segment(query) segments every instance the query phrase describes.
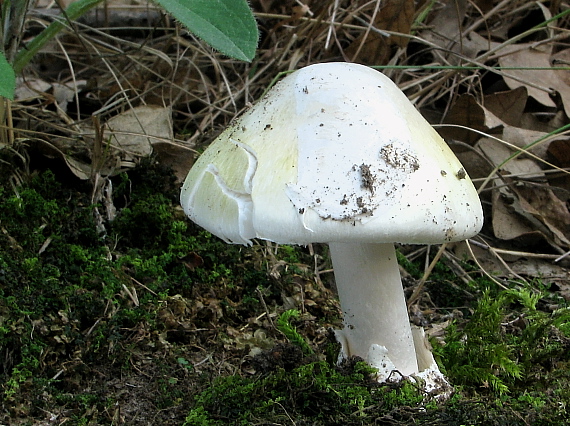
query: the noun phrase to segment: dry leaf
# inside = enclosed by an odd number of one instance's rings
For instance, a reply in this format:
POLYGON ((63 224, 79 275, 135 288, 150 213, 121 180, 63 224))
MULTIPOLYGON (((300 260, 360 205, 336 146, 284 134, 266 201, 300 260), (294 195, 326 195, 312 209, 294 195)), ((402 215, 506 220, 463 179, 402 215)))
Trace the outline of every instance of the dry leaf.
MULTIPOLYGON (((548 146, 547 157, 550 162, 559 167, 566 169, 570 167, 570 140, 567 139, 553 140, 548 146)), ((568 194, 570 194, 570 173, 561 171, 558 173, 549 175, 549 182, 554 187, 559 188, 567 194, 566 197, 568 203, 568 194)))
POLYGON ((25 79, 18 77, 16 80, 16 85, 14 97, 15 100, 23 102, 28 102, 34 99, 38 98, 43 97, 43 93, 51 89, 52 85, 49 83, 41 79, 31 78, 33 79, 25 79))
POLYGON ((505 176, 504 180, 507 186, 500 186, 493 189, 492 206, 492 220, 493 230, 496 237, 503 240, 518 240, 526 245, 533 244, 543 239, 555 247, 570 247, 568 236, 570 229, 570 214, 565 203, 560 200, 546 184, 541 186, 518 182, 514 185, 512 180, 505 176))
POLYGON ((545 179, 543 171, 536 161, 532 159, 519 157, 512 159, 505 163, 504 162, 515 152, 510 148, 496 139, 486 138, 482 138, 476 146, 495 167, 500 166, 503 171, 512 176, 523 176, 528 179, 530 178, 537 179, 545 179))
POLYGON ((465 17, 467 2, 464 0, 447 0, 444 7, 437 12, 429 23, 430 29, 422 32, 421 36, 430 42, 441 47, 441 50, 435 51, 434 54, 443 56, 444 60, 455 64, 459 61, 458 56, 449 54, 449 52, 454 52, 459 53, 463 56, 471 57, 474 53, 467 45, 463 43, 462 34, 462 24, 465 17))
POLYGON ((504 79, 508 86, 513 89, 523 86, 527 88, 529 95, 545 106, 553 108, 557 106, 550 96, 551 89, 554 87, 554 80, 558 79, 555 71, 527 69, 530 68, 543 67, 550 68, 551 46, 536 46, 534 42, 533 43, 517 44, 505 47, 500 52, 499 63, 501 67, 520 68, 506 70, 504 79))
POLYGON ((546 226, 551 233, 548 237, 558 246, 570 247, 569 233, 570 229, 570 213, 567 208, 566 203, 560 200, 546 184, 541 186, 525 184, 518 184, 511 188, 517 195, 521 206, 524 211, 530 214, 546 226))
POLYGON ((492 220, 493 230, 496 237, 503 240, 523 240, 527 244, 543 239, 557 246, 569 246, 570 242, 566 236, 570 228, 570 215, 565 205, 552 191, 548 185, 543 171, 536 161, 526 158, 515 158, 505 162, 510 156, 513 150, 496 140, 485 137, 478 142, 477 147, 495 166, 501 166, 503 176, 501 180, 496 181, 492 196, 492 220), (526 179, 532 179, 540 183, 530 183, 520 179, 515 182, 512 177, 522 176, 526 179))
POLYGON ((519 215, 515 214, 515 209, 513 205, 516 201, 512 195, 502 188, 499 189, 495 188, 492 194, 492 226, 495 237, 500 239, 509 241, 518 239, 521 244, 528 245, 536 243, 538 241, 543 240, 543 236, 537 231, 519 215))
POLYGON ((70 170, 75 176, 82 180, 86 180, 90 178, 92 174, 92 169, 91 165, 78 160, 68 155, 61 154, 70 170))
POLYGON ((126 160, 133 160, 137 158, 148 156, 152 153, 152 143, 160 141, 171 141, 173 138, 171 112, 170 108, 153 106, 140 106, 127 111, 108 120, 105 126, 106 130, 105 135, 107 137, 111 136, 111 142, 112 146, 118 149, 126 160))
POLYGON ((566 139, 562 139, 560 140, 555 140, 550 143, 547 150, 547 154, 552 158, 552 162, 556 165, 562 168, 566 168, 570 167, 570 140, 566 139))
POLYGON ((551 94, 557 93, 562 101, 566 114, 570 117, 570 86, 566 83, 568 75, 567 71, 557 70, 551 66, 551 46, 537 45, 533 43, 519 44, 506 47, 500 51, 499 65, 503 67, 514 67, 522 69, 506 70, 504 79, 508 86, 513 89, 523 86, 527 88, 529 95, 545 106, 553 108, 557 107, 556 102, 552 99, 551 94), (551 69, 525 69, 523 68, 549 68, 551 69))
MULTIPOLYGON (((103 144, 110 142, 113 149, 102 148, 101 158, 93 158, 95 133, 93 127, 82 124, 77 125, 85 142, 82 146, 75 144, 70 146, 68 138, 53 139, 53 143, 42 143, 42 148, 48 155, 63 159, 73 174, 83 180, 91 178, 95 171, 103 176, 113 176, 128 167, 132 167, 136 164, 134 160, 150 155, 153 151, 152 144, 158 141, 172 141, 173 134, 170 108, 143 106, 133 109, 112 118, 105 125, 106 131, 103 135, 103 144), (86 156, 90 160, 84 160, 86 156)), ((179 174, 183 170, 184 164, 191 164, 192 152, 187 149, 180 148, 177 152, 179 174)))
MULTIPOLYGON (((496 132, 497 128, 503 125, 503 122, 488 110, 482 107, 472 95, 467 94, 459 97, 450 110, 444 121, 447 124, 454 124, 488 133, 496 132)), ((467 143, 472 144, 481 137, 481 134, 465 129, 454 127, 443 127, 440 131, 443 137, 449 139, 460 140, 467 143)))
POLYGON ((485 96, 483 102, 483 106, 497 117, 500 117, 503 122, 511 126, 520 127, 526 103, 528 97, 528 93, 525 87, 522 86, 513 90, 495 93, 485 96))
MULTIPOLYGON (((547 133, 532 130, 509 126, 506 126, 503 130, 503 134, 502 139, 518 147, 523 148, 536 141, 545 137, 547 133)), ((546 153, 548 148, 548 144, 551 143, 551 140, 545 141, 534 145, 533 147, 527 150, 542 159, 546 159, 546 153)))
MULTIPOLYGON (((472 95, 467 94, 460 96, 451 108, 444 121, 447 124, 455 124, 497 136, 509 144, 514 146, 512 151, 504 156, 503 161, 515 151, 514 147, 524 148, 541 138, 545 140, 533 146, 528 151, 541 159, 546 160, 548 147, 553 140, 567 140, 566 136, 562 135, 552 138, 545 139, 547 133, 541 130, 526 129, 513 124, 522 123, 531 123, 524 119, 525 95, 527 91, 524 86, 516 89, 485 96, 484 101, 485 106, 481 105, 472 95)), ((472 144, 482 136, 478 133, 467 129, 444 126, 440 131, 444 138, 458 140, 472 144)))
POLYGON ((166 142, 157 142, 152 145, 157 159, 159 163, 172 169, 178 182, 183 182, 194 162, 195 156, 196 156, 195 151, 177 144, 166 142))
MULTIPOLYGON (((405 47, 409 41, 408 37, 394 36, 387 37, 371 30, 363 33, 353 41, 345 51, 345 55, 353 61, 368 64, 385 64, 391 56, 392 46, 405 47)), ((405 34, 409 34, 414 17, 415 11, 415 5, 413 0, 387 0, 381 2, 372 26, 377 29, 397 32, 405 34)), ((373 7, 376 7, 377 3, 373 2, 373 7)), ((371 10, 371 14, 375 11, 371 10)))
MULTIPOLYGON (((550 57, 550 61, 553 67, 560 67, 567 68, 570 64, 570 49, 564 49, 554 54, 550 57)), ((570 70, 566 69, 562 69, 560 70, 556 70, 560 80, 561 80, 568 85, 570 85, 570 70)))

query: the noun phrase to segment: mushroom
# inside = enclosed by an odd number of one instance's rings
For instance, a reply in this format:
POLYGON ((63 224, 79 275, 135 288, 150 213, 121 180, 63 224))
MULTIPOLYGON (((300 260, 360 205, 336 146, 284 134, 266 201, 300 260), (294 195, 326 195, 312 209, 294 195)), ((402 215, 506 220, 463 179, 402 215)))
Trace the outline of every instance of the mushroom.
POLYGON ((360 356, 378 369, 379 380, 385 380, 396 370, 403 376, 436 374, 436 383, 441 377, 421 331, 413 331, 410 325, 393 243, 431 244, 463 240, 477 234, 483 223, 482 208, 476 191, 461 164, 443 140, 388 77, 368 67, 346 63, 325 63, 306 67, 291 74, 278 83, 254 106, 233 122, 200 156, 188 174, 181 192, 181 203, 187 215, 195 222, 227 242, 248 245, 256 238, 287 244, 329 243, 345 328, 335 333, 342 346, 341 357, 360 356))

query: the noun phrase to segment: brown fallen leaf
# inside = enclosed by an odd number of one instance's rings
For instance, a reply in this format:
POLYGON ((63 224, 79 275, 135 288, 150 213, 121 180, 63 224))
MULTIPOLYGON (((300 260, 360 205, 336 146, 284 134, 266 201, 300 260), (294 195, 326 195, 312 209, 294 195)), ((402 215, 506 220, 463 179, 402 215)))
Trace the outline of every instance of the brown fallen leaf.
POLYGON ((105 137, 111 137, 111 145, 117 149, 125 160, 130 161, 138 158, 147 156, 152 153, 152 146, 153 142, 162 141, 171 141, 173 138, 173 129, 170 108, 154 106, 139 106, 124 112, 108 120, 105 126, 105 137))
POLYGON ((556 140, 550 143, 547 150, 547 155, 549 155, 553 163, 558 166, 564 168, 570 167, 570 139, 563 139, 561 140, 556 140))
POLYGON ((553 71, 540 69, 538 70, 529 68, 550 68, 551 47, 547 46, 538 46, 534 43, 522 43, 504 47, 500 51, 499 63, 501 67, 518 68, 506 70, 504 79, 507 85, 513 89, 523 86, 527 88, 529 95, 545 106, 555 108, 556 104, 551 97, 552 90, 556 84, 554 80, 558 80, 557 74, 553 71))
POLYGON ((443 7, 433 14, 433 18, 428 22, 429 30, 422 31, 420 35, 431 43, 440 47, 440 49, 433 51, 434 55, 439 56, 443 62, 449 62, 456 65, 460 61, 456 54, 467 57, 474 57, 478 48, 471 49, 470 44, 464 42, 462 23, 464 19, 467 8, 467 1, 463 0, 446 1, 443 7))
MULTIPOLYGON (((566 169, 570 168, 570 139, 559 139, 551 142, 548 146, 546 154, 548 160, 556 166, 562 169, 566 169)), ((549 181, 551 185, 565 191, 568 197, 570 194, 570 175, 566 172, 560 172, 549 175, 549 181)))
MULTIPOLYGON (((386 64, 388 60, 392 55, 392 46, 405 47, 410 39, 395 35, 388 37, 370 29, 364 32, 351 43, 344 53, 351 62, 356 62, 368 64, 386 64)), ((397 32, 405 34, 409 34, 414 19, 415 9, 415 2, 412 0, 386 0, 381 2, 371 2, 372 7, 379 7, 379 9, 370 11, 371 15, 376 16, 370 25, 377 29, 397 32)))
POLYGON ((548 134, 542 125, 538 130, 521 127, 517 123, 523 125, 534 123, 525 119, 524 112, 526 101, 525 95, 527 91, 525 87, 520 87, 506 92, 501 92, 485 96, 482 105, 474 96, 467 94, 459 96, 444 120, 445 124, 459 125, 465 128, 444 125, 439 131, 444 138, 458 140, 473 145, 482 135, 476 131, 482 132, 496 136, 505 141, 505 145, 510 145, 513 150, 506 153, 501 161, 507 159, 517 148, 525 148, 531 144, 534 145, 527 150, 536 158, 547 161, 548 146, 552 141, 569 139, 563 134, 546 138, 548 134), (540 139, 540 143, 532 144, 540 139))
POLYGON ((552 238, 557 246, 570 247, 570 213, 567 208, 566 203, 559 199, 547 185, 541 185, 521 184, 519 183, 511 188, 517 195, 522 209, 530 214, 546 226, 551 233, 548 238, 552 238))
POLYGON ((570 213, 566 207, 566 203, 557 197, 549 185, 543 170, 535 160, 528 158, 513 158, 506 162, 513 150, 496 140, 488 138, 484 138, 478 142, 477 147, 489 160, 493 165, 501 167, 501 178, 496 181, 492 199, 492 221, 494 234, 497 238, 505 240, 521 239, 524 235, 527 245, 532 238, 544 239, 556 247, 570 247, 570 213))
POLYGON ((458 125, 466 127, 467 128, 449 127, 444 127, 439 130, 444 138, 451 139, 460 140, 471 145, 481 137, 481 134, 468 129, 472 129, 487 133, 497 133, 504 124, 503 122, 488 110, 480 105, 475 98, 475 97, 469 94, 465 94, 460 96, 453 105, 445 118, 444 123, 458 125))
POLYGON ((195 151, 185 146, 171 142, 161 142, 159 141, 152 144, 153 150, 159 163, 172 169, 179 183, 183 182, 194 162, 196 155, 195 151))
POLYGON ((518 242, 521 246, 535 245, 537 242, 544 241, 545 237, 520 215, 515 213, 517 208, 512 204, 516 201, 511 195, 503 189, 494 188, 492 194, 492 226, 495 237, 501 240, 518 242))
POLYGON ((528 96, 528 92, 526 87, 522 86, 512 90, 500 92, 498 92, 485 96, 483 100, 483 106, 495 116, 500 118, 505 124, 516 127, 521 127, 521 123, 528 96))

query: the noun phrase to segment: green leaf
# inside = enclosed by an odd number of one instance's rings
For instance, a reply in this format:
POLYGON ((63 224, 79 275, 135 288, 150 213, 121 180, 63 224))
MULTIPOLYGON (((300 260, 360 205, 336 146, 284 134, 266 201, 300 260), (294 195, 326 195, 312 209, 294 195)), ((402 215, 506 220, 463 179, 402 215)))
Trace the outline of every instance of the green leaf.
POLYGON ((160 5, 197 36, 222 53, 233 58, 249 62, 253 59, 258 41, 258 28, 253 14, 245 0, 156 0, 160 5))
POLYGON ((0 96, 13 100, 15 88, 15 75, 14 71, 3 54, 0 53, 0 96))

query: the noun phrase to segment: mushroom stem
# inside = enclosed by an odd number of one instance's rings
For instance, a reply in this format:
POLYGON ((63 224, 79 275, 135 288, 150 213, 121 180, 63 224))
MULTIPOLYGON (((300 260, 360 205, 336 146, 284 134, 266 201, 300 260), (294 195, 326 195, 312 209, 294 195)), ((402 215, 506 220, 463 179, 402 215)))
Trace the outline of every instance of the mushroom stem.
POLYGON ((389 360, 402 375, 408 376, 418 372, 418 364, 398 265, 394 245, 388 244, 330 243, 329 245, 341 307, 344 314, 344 329, 337 333, 337 337, 342 344, 344 357, 359 356, 366 360, 374 367, 385 370, 389 360), (384 357, 382 362, 374 362, 377 357, 371 355, 371 349, 386 353, 388 360, 384 357))

